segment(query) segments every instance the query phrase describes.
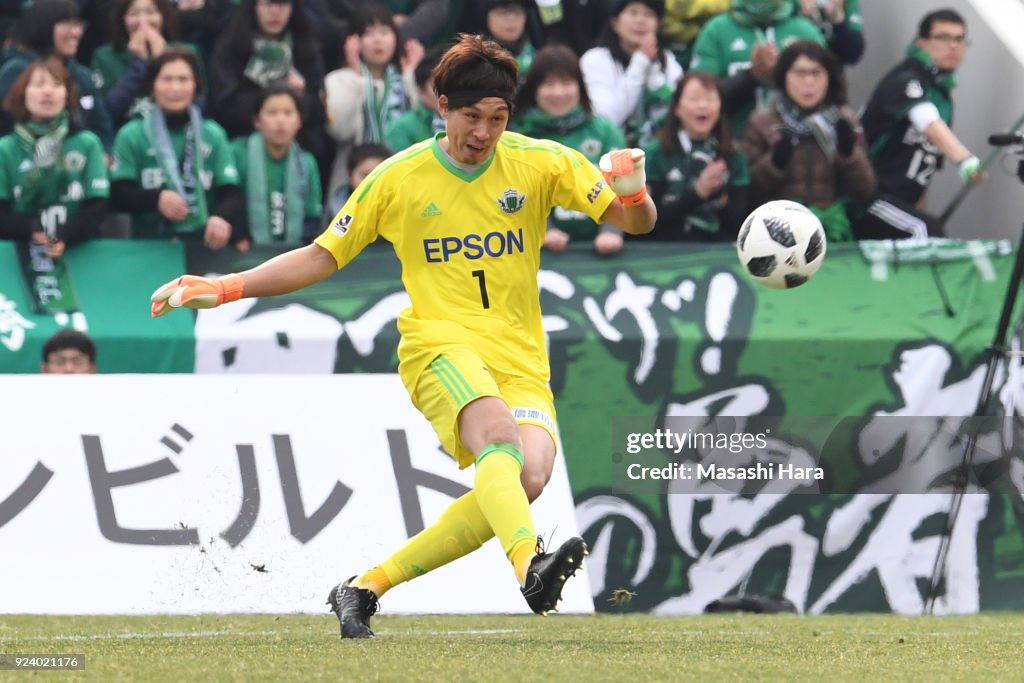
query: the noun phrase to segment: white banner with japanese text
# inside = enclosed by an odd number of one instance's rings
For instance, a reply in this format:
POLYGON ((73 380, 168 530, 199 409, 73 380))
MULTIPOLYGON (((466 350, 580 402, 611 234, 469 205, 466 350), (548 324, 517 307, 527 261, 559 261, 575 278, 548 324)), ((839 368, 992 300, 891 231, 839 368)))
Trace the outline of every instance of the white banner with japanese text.
MULTIPOLYGON (((412 404, 396 374, 218 376, 174 375, 4 376, 4 437, 0 443, 0 538, 4 569, 0 589, 0 612, 82 614, 151 613, 326 613, 325 599, 332 584, 379 563, 472 486, 473 469, 462 470, 442 451, 433 429, 412 404)), ((388 613, 528 613, 500 544, 494 538, 475 553, 392 590, 385 599, 388 613)), ((557 543, 578 532, 565 463, 560 456, 546 491, 532 506, 537 530, 557 543)), ((579 574, 565 589, 562 612, 593 612, 587 576, 579 574)))

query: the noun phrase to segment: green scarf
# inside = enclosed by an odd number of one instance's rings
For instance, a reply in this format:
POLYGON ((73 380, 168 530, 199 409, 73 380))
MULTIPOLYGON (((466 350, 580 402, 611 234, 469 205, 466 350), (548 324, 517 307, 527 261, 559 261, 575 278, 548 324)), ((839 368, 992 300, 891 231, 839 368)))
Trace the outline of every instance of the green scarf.
POLYGON ((936 66, 927 51, 920 48, 912 41, 906 52, 907 56, 912 58, 922 63, 928 69, 934 83, 948 92, 953 90, 957 84, 957 78, 954 72, 945 71, 936 66))
POLYGON ((292 43, 290 34, 286 33, 281 40, 271 40, 259 38, 254 40, 252 53, 243 74, 251 81, 263 88, 284 82, 293 68, 293 60, 292 43))
POLYGON ((387 123, 408 109, 409 103, 401 77, 393 65, 389 64, 384 73, 384 88, 382 96, 378 97, 372 74, 366 64, 361 64, 364 86, 364 142, 383 142, 387 123))
POLYGON ((803 110, 784 94, 779 92, 776 101, 776 110, 782 121, 782 128, 801 138, 813 138, 831 162, 835 157, 837 152, 836 145, 837 138, 835 130, 835 126, 841 116, 838 108, 832 105, 827 105, 808 113, 803 110))
POLYGON ((34 213, 41 212, 58 202, 61 194, 67 186, 67 172, 63 163, 62 147, 69 130, 69 120, 66 111, 47 121, 19 123, 15 125, 14 131, 21 149, 31 161, 32 167, 25 173, 21 197, 34 213))
MULTIPOLYGON (((677 158, 678 164, 676 168, 682 173, 681 188, 693 188, 704 169, 710 162, 720 158, 718 138, 713 135, 701 140, 694 140, 684 130, 680 130, 678 136, 681 158, 677 158)), ((719 212, 724 205, 723 197, 728 193, 730 179, 727 172, 725 185, 718 193, 705 199, 700 205, 693 208, 686 217, 685 222, 689 230, 698 230, 708 233, 717 234, 720 229, 719 212)), ((676 195, 671 198, 676 201, 680 196, 676 195)))
POLYGON ((563 136, 584 125, 588 117, 579 104, 564 116, 553 116, 543 111, 538 107, 532 107, 522 116, 522 126, 529 131, 528 135, 557 136, 563 136))
POLYGON ((205 193, 202 183, 204 164, 202 150, 202 117, 197 107, 193 104, 189 109, 189 123, 185 130, 184 145, 180 161, 174 151, 163 110, 155 105, 144 117, 144 128, 148 142, 152 147, 165 178, 165 185, 184 199, 189 207, 189 216, 183 221, 173 224, 173 233, 196 232, 204 227, 208 217, 205 193))
POLYGON ((304 200, 308 192, 308 180, 300 146, 294 140, 288 150, 285 163, 284 207, 272 206, 267 168, 269 159, 262 136, 259 132, 249 135, 247 146, 247 178, 246 189, 248 219, 253 241, 258 244, 280 243, 301 244, 305 213, 304 200))

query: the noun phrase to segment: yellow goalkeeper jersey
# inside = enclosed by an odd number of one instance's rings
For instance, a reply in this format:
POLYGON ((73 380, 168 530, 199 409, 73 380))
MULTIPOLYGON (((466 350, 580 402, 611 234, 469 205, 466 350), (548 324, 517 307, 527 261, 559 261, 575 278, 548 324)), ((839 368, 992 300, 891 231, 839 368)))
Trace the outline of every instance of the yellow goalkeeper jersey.
POLYGON ((550 372, 542 326, 537 277, 548 215, 554 205, 580 211, 598 221, 615 197, 595 166, 577 151, 554 142, 538 140, 506 131, 499 140, 490 160, 470 174, 453 165, 439 145, 443 132, 386 160, 367 177, 315 242, 330 251, 341 269, 379 235, 391 243, 402 265, 402 280, 412 302, 399 316, 399 373, 411 391, 422 371, 447 345, 469 345, 489 367, 512 375, 525 374, 547 380, 550 372))

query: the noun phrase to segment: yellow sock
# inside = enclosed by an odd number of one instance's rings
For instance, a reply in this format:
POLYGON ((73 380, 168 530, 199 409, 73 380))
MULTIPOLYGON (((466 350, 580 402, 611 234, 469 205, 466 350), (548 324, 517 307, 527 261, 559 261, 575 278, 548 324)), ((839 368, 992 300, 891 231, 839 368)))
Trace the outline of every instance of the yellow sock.
POLYGON ((379 598, 392 587, 426 573, 475 550, 494 535, 478 504, 475 491, 471 491, 452 503, 435 522, 410 539, 389 558, 357 579, 352 585, 373 591, 379 598))
POLYGON ((383 595, 388 590, 393 587, 393 585, 387 574, 380 565, 369 570, 353 582, 352 585, 358 588, 369 590, 379 597, 383 595))
POLYGON ((536 536, 528 499, 520 481, 520 476, 524 462, 522 454, 510 443, 496 443, 485 447, 477 457, 476 464, 475 487, 479 506, 513 565, 520 583, 524 585, 526 572, 536 546, 536 536))

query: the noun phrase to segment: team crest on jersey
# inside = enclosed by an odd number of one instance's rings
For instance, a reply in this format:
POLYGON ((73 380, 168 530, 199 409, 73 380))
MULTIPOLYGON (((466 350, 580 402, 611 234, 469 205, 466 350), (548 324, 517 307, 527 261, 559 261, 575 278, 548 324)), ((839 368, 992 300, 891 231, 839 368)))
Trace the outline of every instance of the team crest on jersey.
POLYGON ((918 80, 910 80, 907 84, 905 91, 906 96, 911 99, 916 99, 921 98, 924 94, 924 90, 921 84, 918 80))
POLYGON ((86 159, 85 155, 78 151, 69 151, 64 157, 64 164, 67 170, 74 172, 82 171, 86 164, 86 159))
POLYGON ((521 194, 517 189, 509 189, 504 192, 503 197, 496 199, 503 212, 507 214, 514 214, 523 208, 527 197, 525 194, 521 194))
POLYGON ((346 213, 335 221, 331 228, 332 232, 339 236, 343 236, 346 234, 353 219, 352 215, 346 213))

